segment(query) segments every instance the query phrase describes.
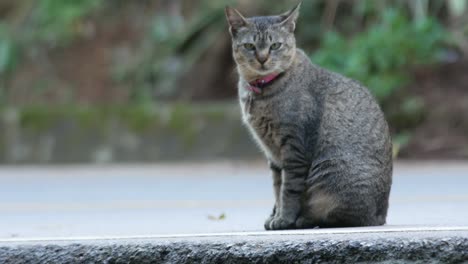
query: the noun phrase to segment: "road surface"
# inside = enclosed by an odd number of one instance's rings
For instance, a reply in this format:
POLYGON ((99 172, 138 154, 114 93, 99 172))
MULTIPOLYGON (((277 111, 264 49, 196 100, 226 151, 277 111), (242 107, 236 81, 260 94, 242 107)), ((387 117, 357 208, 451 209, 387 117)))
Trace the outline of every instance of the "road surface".
MULTIPOLYGON (((262 163, 243 163, 222 162, 203 164, 126 165, 104 166, 36 166, 14 167, 6 166, 0 167, 0 239, 23 238, 98 237, 145 236, 171 234, 185 234, 250 231, 262 231, 264 220, 270 212, 273 203, 272 182, 266 165, 262 163)), ((396 163, 387 227, 461 226, 468 227, 468 163, 396 163)))

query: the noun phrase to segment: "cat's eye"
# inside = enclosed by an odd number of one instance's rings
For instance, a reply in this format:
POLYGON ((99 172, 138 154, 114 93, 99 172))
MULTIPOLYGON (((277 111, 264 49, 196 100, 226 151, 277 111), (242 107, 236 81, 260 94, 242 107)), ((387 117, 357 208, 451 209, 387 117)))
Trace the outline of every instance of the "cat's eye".
POLYGON ((277 50, 283 45, 281 43, 277 42, 278 43, 273 43, 270 48, 272 50, 277 50))
POLYGON ((255 49, 255 45, 251 43, 246 43, 242 46, 244 46, 244 48, 250 51, 256 50, 255 49))

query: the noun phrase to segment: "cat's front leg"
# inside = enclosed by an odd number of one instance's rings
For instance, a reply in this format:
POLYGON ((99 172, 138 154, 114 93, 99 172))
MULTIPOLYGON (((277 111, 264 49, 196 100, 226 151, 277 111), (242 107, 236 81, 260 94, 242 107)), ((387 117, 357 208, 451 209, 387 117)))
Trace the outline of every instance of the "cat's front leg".
POLYGON ((270 230, 271 221, 274 219, 278 211, 277 209, 279 206, 280 193, 281 185, 281 168, 275 164, 271 161, 269 161, 269 166, 272 172, 273 184, 274 191, 275 201, 271 215, 269 216, 265 222, 264 226, 266 230, 270 230))
POLYGON ((296 228, 295 223, 301 210, 301 202, 303 194, 305 190, 305 181, 308 169, 306 160, 303 157, 302 153, 297 153, 298 148, 295 147, 293 152, 289 153, 288 154, 283 162, 283 166, 281 188, 279 198, 279 203, 276 211, 277 211, 275 216, 270 223, 269 230, 293 229, 296 228))

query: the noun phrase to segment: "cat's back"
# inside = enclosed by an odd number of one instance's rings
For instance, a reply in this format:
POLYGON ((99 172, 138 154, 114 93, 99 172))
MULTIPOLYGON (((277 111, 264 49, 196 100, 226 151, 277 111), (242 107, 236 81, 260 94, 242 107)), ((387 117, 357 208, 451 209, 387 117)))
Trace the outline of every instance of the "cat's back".
POLYGON ((334 72, 321 68, 311 62, 310 71, 312 76, 308 91, 316 97, 320 98, 318 101, 320 117, 319 138, 317 146, 317 151, 322 157, 341 158, 349 159, 350 163, 361 164, 379 164, 379 171, 384 170, 387 174, 391 173, 392 161, 392 146, 390 132, 384 114, 377 101, 368 88, 356 81, 334 72))
POLYGON ((354 134, 356 139, 362 139, 371 134, 377 132, 388 134, 388 127, 383 113, 377 101, 368 88, 357 81, 323 68, 311 62, 307 56, 303 51, 298 49, 297 56, 297 62, 289 81, 286 85, 288 86, 288 94, 283 97, 287 101, 292 101, 288 104, 300 108, 304 111, 308 111, 310 115, 319 115, 323 131, 336 133, 335 138, 341 134, 346 137, 345 141, 339 143, 349 142, 350 134, 354 134))

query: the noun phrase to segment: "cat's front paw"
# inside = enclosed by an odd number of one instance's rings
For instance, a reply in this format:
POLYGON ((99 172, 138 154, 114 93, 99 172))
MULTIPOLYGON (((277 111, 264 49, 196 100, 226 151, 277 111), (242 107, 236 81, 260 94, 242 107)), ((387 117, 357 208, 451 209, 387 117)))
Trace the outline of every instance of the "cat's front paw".
POLYGON ((272 215, 268 217, 265 221, 264 226, 265 230, 271 230, 270 226, 272 221, 273 221, 274 217, 274 215, 272 215))
POLYGON ((270 227, 270 225, 273 219, 275 218, 276 214, 276 204, 273 208, 271 215, 267 218, 264 224, 265 231, 266 230, 271 230, 270 227))
POLYGON ((275 217, 270 221, 269 225, 269 229, 266 230, 277 230, 294 229, 295 227, 295 221, 294 219, 282 217, 281 216, 279 217, 275 217))

